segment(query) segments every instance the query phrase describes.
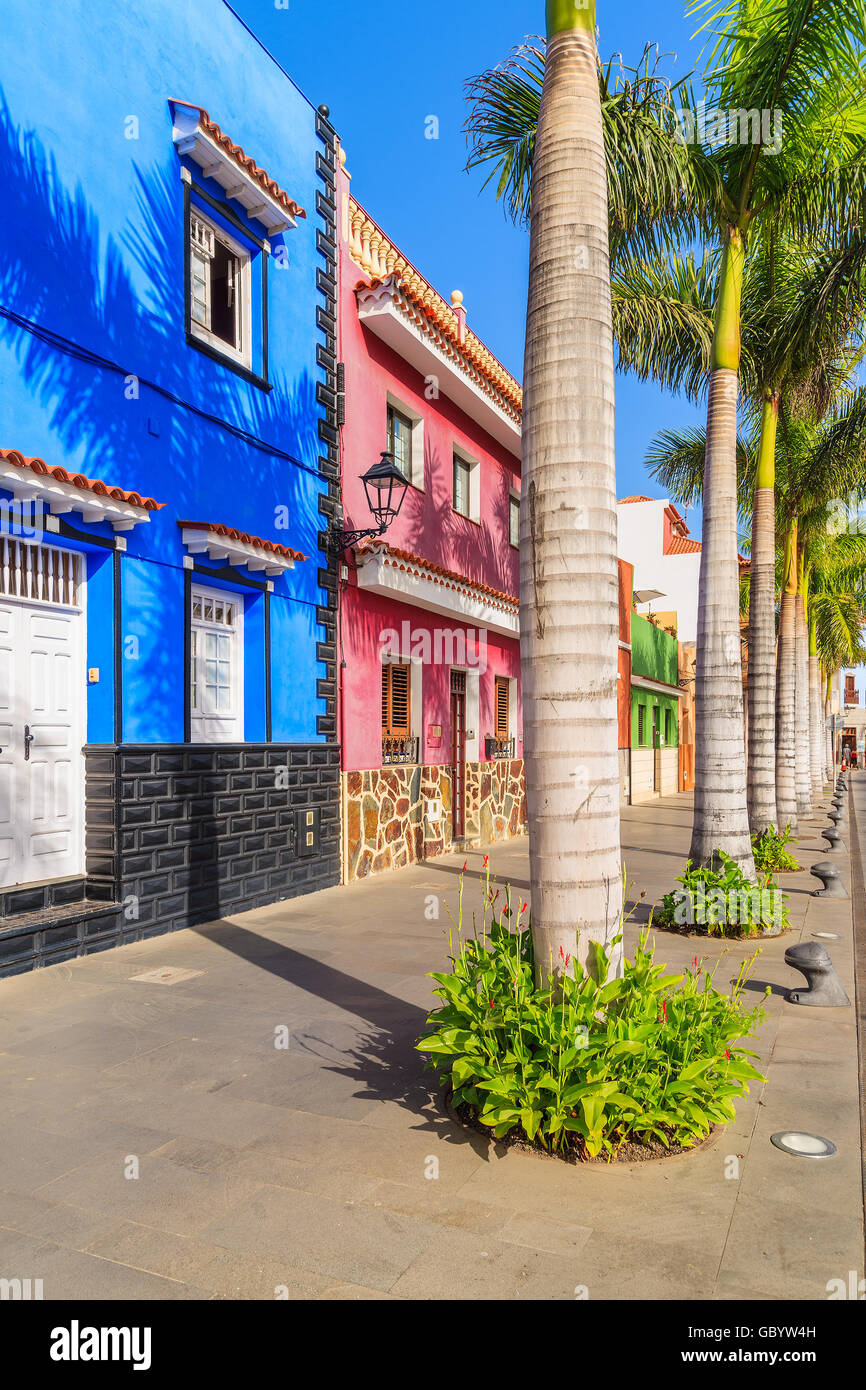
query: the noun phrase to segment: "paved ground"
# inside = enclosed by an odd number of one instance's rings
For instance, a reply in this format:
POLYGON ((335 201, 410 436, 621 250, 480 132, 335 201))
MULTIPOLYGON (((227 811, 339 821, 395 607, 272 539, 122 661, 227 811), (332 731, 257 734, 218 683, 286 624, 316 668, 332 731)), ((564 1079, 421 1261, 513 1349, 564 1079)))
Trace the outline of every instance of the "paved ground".
MULTIPOLYGON (((591 1299, 825 1299, 828 1281, 863 1269, 855 1009, 812 1010, 787 1004, 781 989, 801 981, 783 964, 784 947, 819 930, 840 934, 828 944, 850 997, 854 999, 851 903, 812 900, 808 872, 787 877, 795 932, 766 944, 753 981, 757 999, 768 982, 773 990, 758 1048, 771 1080, 740 1105, 736 1125, 695 1156, 630 1166, 572 1168, 543 1157, 515 1153, 466 1134, 442 1111, 413 1046, 431 1002, 425 972, 443 967, 448 903, 454 903, 461 860, 454 857, 0 983, 0 1278, 42 1278, 46 1298, 270 1298, 471 1298, 572 1300, 584 1288, 591 1299), (769 1134, 789 1127, 816 1131, 838 1144, 838 1156, 822 1161, 789 1158, 770 1145, 769 1134), (175 983, 134 981, 136 974, 172 969, 196 972, 175 983)), ((687 850, 691 808, 686 796, 625 810, 623 837, 628 877, 653 900, 671 885, 687 850)), ((527 893, 526 844, 520 840, 491 854, 492 867, 523 896, 527 893)), ((681 966, 694 957, 696 942, 658 932, 659 958, 681 966)), ((733 977, 748 947, 731 945, 717 978, 733 977)), ((814 829, 800 855, 805 866, 824 856, 814 829)), ((481 874, 481 854, 469 854, 467 903, 481 874)), ((725 948, 702 942, 702 953, 715 959, 725 948)), ((866 830, 866 776, 859 825, 866 830)))

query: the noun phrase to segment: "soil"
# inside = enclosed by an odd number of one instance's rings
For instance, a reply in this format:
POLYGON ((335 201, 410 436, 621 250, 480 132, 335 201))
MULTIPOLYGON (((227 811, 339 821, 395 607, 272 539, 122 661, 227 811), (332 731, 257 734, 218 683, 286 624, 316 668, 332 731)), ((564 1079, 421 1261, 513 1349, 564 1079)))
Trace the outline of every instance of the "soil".
POLYGON ((449 1113, 467 1128, 471 1129, 496 1143, 525 1152, 537 1154, 546 1158, 573 1164, 598 1164, 631 1163, 665 1159, 697 1153, 714 1141, 722 1127, 715 1124, 704 1140, 688 1148, 672 1143, 668 1149, 656 1138, 643 1141, 627 1141, 618 1148, 613 1159, 603 1153, 592 1159, 585 1154, 581 1135, 569 1134, 566 1139, 566 1147, 552 1153, 538 1141, 529 1141, 518 1125, 500 1139, 495 1139, 490 1128, 482 1124, 470 1105, 464 1101, 455 1107, 448 1095, 445 1099, 449 1113))

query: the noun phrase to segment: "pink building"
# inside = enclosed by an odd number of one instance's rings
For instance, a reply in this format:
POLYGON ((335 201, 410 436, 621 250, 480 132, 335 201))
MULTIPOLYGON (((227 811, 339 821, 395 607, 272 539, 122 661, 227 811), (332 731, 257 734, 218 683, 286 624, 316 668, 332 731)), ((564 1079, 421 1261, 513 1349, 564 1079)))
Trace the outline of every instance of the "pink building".
POLYGON ((394 246, 354 198, 345 166, 338 175, 339 285, 339 359, 344 365, 345 392, 340 455, 345 526, 359 529, 372 523, 360 475, 388 449, 408 481, 402 510, 383 537, 362 542, 344 554, 340 586, 340 642, 339 735, 343 750, 344 874, 347 881, 442 853, 456 845, 483 844, 523 832, 525 824, 518 624, 518 506, 520 487, 521 388, 468 327, 460 293, 448 305, 394 246))

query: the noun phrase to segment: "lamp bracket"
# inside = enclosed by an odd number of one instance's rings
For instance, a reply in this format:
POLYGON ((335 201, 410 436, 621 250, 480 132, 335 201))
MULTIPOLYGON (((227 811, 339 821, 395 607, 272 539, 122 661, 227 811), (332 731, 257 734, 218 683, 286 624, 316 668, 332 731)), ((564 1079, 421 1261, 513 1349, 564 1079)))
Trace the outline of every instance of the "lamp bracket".
POLYGON ((354 546, 364 539, 382 536, 387 528, 387 522, 376 527, 346 530, 336 526, 329 527, 328 536, 328 547, 330 552, 335 555, 342 554, 345 550, 354 546))

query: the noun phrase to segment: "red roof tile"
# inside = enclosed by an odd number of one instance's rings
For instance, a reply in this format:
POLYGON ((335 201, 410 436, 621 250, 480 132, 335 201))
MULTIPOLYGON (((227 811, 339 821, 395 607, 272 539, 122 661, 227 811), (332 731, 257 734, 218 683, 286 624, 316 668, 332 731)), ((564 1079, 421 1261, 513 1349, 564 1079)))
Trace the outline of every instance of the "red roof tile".
POLYGON ((186 107, 199 112, 201 128, 217 143, 231 155, 235 162, 257 181, 261 187, 294 217, 306 218, 306 211, 294 200, 238 145, 212 120, 205 109, 193 103, 172 99, 173 105, 186 107))
POLYGON ((644 495, 633 495, 618 500, 618 505, 633 503, 647 502, 657 500, 644 495))
POLYGON ((61 466, 49 466, 42 458, 24 456, 18 450, 0 448, 0 458, 22 469, 28 469, 38 475, 49 475, 56 480, 90 492, 148 510, 157 510, 166 505, 133 491, 128 491, 78 473, 71 473, 61 466))
POLYGON ((517 606, 519 602, 518 597, 490 586, 444 567, 408 551, 391 546, 385 542, 373 541, 362 546, 360 553, 383 552, 396 561, 404 562, 399 568, 413 565, 418 566, 448 582, 448 587, 460 584, 491 597, 501 603, 517 606))
POLYGON ((675 535, 674 534, 665 553, 669 555, 673 555, 693 553, 700 553, 702 549, 702 543, 690 537, 675 535))
POLYGON ((219 523, 184 520, 179 520, 177 524, 182 528, 209 531, 228 539, 249 545, 268 553, 295 561, 306 561, 309 557, 290 548, 269 540, 257 537, 219 523))

